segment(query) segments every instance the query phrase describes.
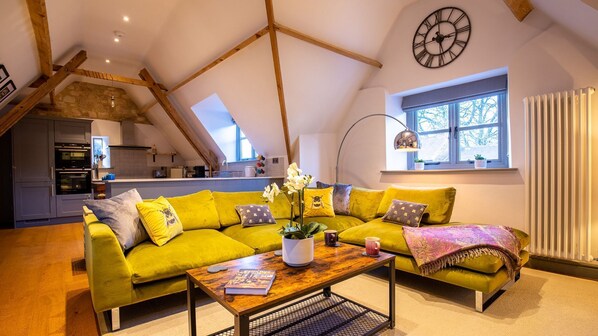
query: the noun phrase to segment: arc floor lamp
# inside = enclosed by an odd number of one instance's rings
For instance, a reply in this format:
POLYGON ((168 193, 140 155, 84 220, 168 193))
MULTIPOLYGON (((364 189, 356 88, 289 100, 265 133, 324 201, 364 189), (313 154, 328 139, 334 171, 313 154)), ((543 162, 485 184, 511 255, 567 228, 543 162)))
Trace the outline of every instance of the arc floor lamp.
POLYGON ((420 144, 419 137, 418 133, 410 129, 402 122, 398 119, 388 114, 377 113, 362 117, 354 123, 350 127, 345 134, 338 149, 335 172, 336 173, 335 180, 336 184, 338 181, 338 174, 339 162, 341 151, 343 147, 345 140, 352 129, 359 123, 363 120, 372 117, 387 117, 396 121, 406 129, 397 134, 394 139, 394 146, 395 150, 403 152, 412 152, 420 150, 420 144))

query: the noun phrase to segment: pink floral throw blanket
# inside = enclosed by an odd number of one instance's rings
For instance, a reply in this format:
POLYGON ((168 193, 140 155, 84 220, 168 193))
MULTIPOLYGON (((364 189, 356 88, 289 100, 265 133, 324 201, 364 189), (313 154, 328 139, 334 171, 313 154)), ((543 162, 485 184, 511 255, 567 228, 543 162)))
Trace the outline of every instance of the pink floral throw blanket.
POLYGON ((429 275, 442 269, 462 262, 467 259, 483 255, 492 255, 502 260, 506 267, 510 278, 512 279, 516 271, 521 267, 519 253, 521 248, 519 241, 509 227, 484 225, 460 225, 456 226, 436 227, 423 227, 418 228, 403 226, 403 234, 422 275, 429 275))

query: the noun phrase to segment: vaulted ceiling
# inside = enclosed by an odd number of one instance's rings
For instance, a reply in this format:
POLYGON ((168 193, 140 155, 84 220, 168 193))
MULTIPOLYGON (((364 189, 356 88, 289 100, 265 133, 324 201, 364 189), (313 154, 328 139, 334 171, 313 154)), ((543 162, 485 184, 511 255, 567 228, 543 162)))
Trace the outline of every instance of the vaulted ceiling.
MULTIPOLYGON (((53 60, 54 64, 64 64, 80 50, 86 50, 88 58, 80 68, 138 78, 141 69, 147 68, 155 80, 170 89, 229 50, 268 25, 265 0, 87 0, 53 0, 46 2, 53 60), (119 42, 114 42, 115 31, 124 33, 119 42), (129 22, 123 21, 123 16, 129 16, 129 22)), ((191 127, 215 154, 222 155, 208 133, 194 116, 191 107, 214 93, 218 95, 258 151, 271 156, 286 155, 285 144, 270 40, 268 34, 175 91, 169 97, 191 127)), ((277 36, 288 121, 290 145, 294 149, 300 134, 335 133, 355 94, 378 68, 346 57, 279 32, 277 36)), ((338 47, 374 59, 379 55, 388 34, 401 10, 416 0, 273 0, 275 22, 338 47)), ((5 64, 19 90, 15 100, 20 100, 33 90, 26 87, 41 74, 33 31, 25 0, 3 0, 0 4, 4 31, 0 36, 0 63, 5 64)), ((76 80, 116 86, 126 89, 137 105, 146 109, 147 116, 169 139, 178 152, 189 161, 198 156, 160 106, 146 87, 108 82, 71 75, 57 90, 76 80)), ((590 9, 595 0, 576 0, 563 14, 561 0, 531 1, 535 7, 594 46, 598 47, 597 11, 590 9)))

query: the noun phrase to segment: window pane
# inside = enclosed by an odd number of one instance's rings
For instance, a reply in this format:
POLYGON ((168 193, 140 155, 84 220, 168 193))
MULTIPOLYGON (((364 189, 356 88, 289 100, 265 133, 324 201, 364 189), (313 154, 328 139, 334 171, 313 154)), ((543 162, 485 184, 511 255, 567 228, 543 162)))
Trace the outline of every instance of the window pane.
POLYGON ((448 132, 443 132, 441 133, 430 134, 424 135, 420 135, 420 140, 423 145, 421 149, 417 153, 417 157, 426 161, 443 162, 449 162, 449 149, 448 132))
POLYGON ((252 151, 252 147, 248 140, 247 139, 243 139, 240 141, 241 149, 241 159, 251 159, 253 158, 252 151))
POLYGON ((416 116, 417 132, 424 132, 437 130, 448 129, 449 125, 448 109, 448 105, 440 105, 442 106, 430 107, 432 108, 421 109, 416 111, 416 116))
POLYGON ((481 154, 487 159, 498 159, 499 136, 498 127, 485 127, 485 128, 463 131, 459 132, 459 161, 473 160, 476 153, 477 154, 481 154))
POLYGON ((485 97, 458 103, 459 113, 459 126, 463 127, 468 126, 484 125, 485 124, 496 123, 499 121, 498 102, 498 96, 496 95, 485 97))

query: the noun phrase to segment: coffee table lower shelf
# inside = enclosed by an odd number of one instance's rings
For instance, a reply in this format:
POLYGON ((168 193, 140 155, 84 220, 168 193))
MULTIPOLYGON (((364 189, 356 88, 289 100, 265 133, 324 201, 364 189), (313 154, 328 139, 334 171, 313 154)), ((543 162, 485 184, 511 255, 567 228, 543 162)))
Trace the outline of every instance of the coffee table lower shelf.
MULTIPOLYGON (((391 324, 388 316, 373 310, 344 297, 333 293, 328 297, 323 293, 319 293, 251 319, 249 323, 249 336, 266 335, 300 335, 304 336, 327 335, 378 335, 391 324)), ((234 326, 209 335, 213 336, 234 336, 234 326)))

